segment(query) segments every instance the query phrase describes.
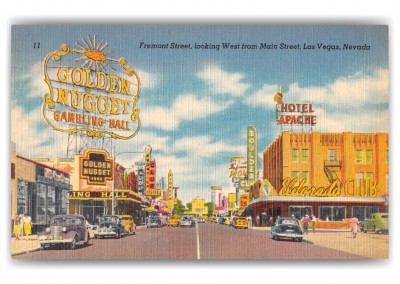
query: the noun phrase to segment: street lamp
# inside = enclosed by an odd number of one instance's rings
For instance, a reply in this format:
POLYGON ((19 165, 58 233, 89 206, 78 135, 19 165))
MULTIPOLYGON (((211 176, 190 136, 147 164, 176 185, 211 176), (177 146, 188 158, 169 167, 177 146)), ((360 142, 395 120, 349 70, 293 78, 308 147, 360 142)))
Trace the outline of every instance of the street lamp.
MULTIPOLYGON (((114 179, 112 183, 112 215, 116 214, 115 213, 115 176, 114 174, 114 179)), ((114 154, 114 163, 116 163, 116 159, 119 155, 124 154, 144 154, 144 152, 139 152, 127 151, 123 151, 125 152, 120 152, 116 154, 114 154)), ((115 168, 115 165, 114 166, 115 168)))

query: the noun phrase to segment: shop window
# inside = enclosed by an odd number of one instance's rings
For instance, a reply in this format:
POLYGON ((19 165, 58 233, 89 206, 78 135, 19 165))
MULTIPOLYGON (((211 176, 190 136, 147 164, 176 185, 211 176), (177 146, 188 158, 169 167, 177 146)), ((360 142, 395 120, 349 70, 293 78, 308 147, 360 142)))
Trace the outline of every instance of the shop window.
POLYGON ((379 212, 378 207, 376 206, 353 206, 352 209, 352 216, 357 217, 359 221, 363 221, 368 218, 371 214, 379 212))
POLYGON ((289 206, 289 216, 293 216, 297 219, 299 220, 305 216, 306 214, 310 216, 313 214, 312 207, 313 206, 289 206))
POLYGON ((304 163, 308 163, 309 161, 309 149, 302 149, 302 162, 304 163))
POLYGON ((292 149, 292 162, 298 162, 299 160, 299 150, 297 149, 292 149))
POLYGON ((373 150, 366 150, 366 163, 368 164, 372 164, 373 156, 373 150))
POLYGON ((17 213, 23 214, 24 213, 28 213, 28 182, 22 180, 18 180, 17 185, 17 213))
POLYGON ((324 221, 328 222, 332 221, 336 222, 340 222, 345 221, 346 212, 346 208, 343 206, 320 206, 319 208, 318 217, 320 221, 324 222, 324 221))

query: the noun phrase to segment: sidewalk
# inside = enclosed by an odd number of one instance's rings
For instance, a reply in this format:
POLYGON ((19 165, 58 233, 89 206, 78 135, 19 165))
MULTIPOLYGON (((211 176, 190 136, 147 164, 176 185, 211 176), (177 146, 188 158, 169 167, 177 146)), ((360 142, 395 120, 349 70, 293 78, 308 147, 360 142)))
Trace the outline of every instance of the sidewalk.
MULTIPOLYGON (((367 258, 376 259, 389 259, 389 235, 368 233, 359 232, 356 238, 353 238, 351 232, 348 230, 318 230, 314 233, 309 231, 308 235, 304 235, 303 242, 341 251, 362 256, 367 258)), ((251 227, 248 229, 257 230, 270 231, 272 227, 251 227)))
POLYGON ((38 250, 40 250, 40 244, 37 235, 32 235, 28 236, 24 236, 17 240, 13 236, 11 239, 11 256, 13 256, 30 252, 38 250))

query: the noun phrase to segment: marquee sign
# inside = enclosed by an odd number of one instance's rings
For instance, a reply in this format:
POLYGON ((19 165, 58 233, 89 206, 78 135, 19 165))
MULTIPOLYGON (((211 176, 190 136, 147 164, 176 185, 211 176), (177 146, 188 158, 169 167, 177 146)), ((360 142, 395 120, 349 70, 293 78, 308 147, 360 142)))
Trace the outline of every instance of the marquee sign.
POLYGON ((120 139, 130 139, 138 133, 140 126, 139 109, 135 106, 139 98, 140 84, 139 76, 132 68, 128 66, 125 58, 115 59, 107 56, 113 51, 105 51, 108 43, 103 40, 97 42, 96 35, 92 37, 83 38, 81 43, 77 42, 78 48, 73 48, 66 44, 61 44, 61 50, 52 51, 46 56, 43 64, 44 80, 50 90, 44 94, 44 101, 42 107, 42 114, 46 122, 54 129, 61 132, 72 134, 82 132, 91 137, 102 137, 106 135, 120 139))
POLYGON ((293 103, 285 104, 283 101, 284 89, 281 85, 279 92, 274 95, 274 100, 276 103, 276 120, 278 124, 283 125, 313 125, 317 124, 317 120, 315 115, 313 115, 314 111, 312 104, 304 103, 293 103))
MULTIPOLYGON (((72 200, 111 200, 112 198, 112 191, 70 191, 69 194, 69 199, 72 200)), ((124 200, 131 201, 139 203, 141 202, 141 199, 139 195, 131 191, 127 190, 116 190, 114 196, 119 200, 124 200)))
POLYGON ((104 150, 99 150, 89 149, 84 152, 84 154, 79 158, 80 178, 86 180, 88 185, 106 185, 106 182, 113 180, 114 176, 114 161, 109 157, 108 153, 104 150))

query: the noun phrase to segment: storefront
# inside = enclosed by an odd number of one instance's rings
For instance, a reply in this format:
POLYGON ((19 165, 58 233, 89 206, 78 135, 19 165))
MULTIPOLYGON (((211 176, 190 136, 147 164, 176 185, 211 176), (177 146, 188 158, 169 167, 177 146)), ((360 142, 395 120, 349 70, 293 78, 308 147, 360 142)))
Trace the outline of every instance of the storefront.
POLYGON ((68 213, 69 202, 68 199, 68 194, 71 189, 69 174, 59 169, 53 168, 29 159, 17 156, 15 166, 15 178, 16 183, 15 194, 12 194, 15 198, 12 212, 13 216, 17 213, 21 214, 26 213, 32 218, 33 232, 40 231, 49 223, 51 217, 58 214, 64 214, 68 213))

